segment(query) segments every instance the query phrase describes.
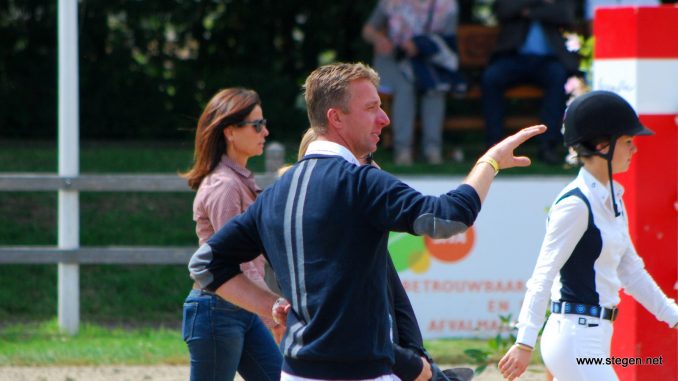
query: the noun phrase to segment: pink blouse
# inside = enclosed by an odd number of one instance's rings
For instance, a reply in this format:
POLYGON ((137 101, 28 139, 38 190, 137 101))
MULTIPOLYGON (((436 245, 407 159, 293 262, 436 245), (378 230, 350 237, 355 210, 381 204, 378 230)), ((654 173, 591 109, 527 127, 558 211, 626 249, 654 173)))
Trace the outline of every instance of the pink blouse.
MULTIPOLYGON (((229 220, 245 211, 254 201, 261 189, 256 184, 252 172, 232 161, 227 155, 223 155, 217 167, 202 180, 193 203, 193 218, 196 223, 196 231, 200 245, 204 244, 209 238, 229 220)), ((251 261, 240 265, 241 271, 252 281, 268 289, 264 281, 264 272, 265 258, 261 255, 251 261)), ((271 328, 274 324, 272 319, 264 317, 264 323, 271 328)))

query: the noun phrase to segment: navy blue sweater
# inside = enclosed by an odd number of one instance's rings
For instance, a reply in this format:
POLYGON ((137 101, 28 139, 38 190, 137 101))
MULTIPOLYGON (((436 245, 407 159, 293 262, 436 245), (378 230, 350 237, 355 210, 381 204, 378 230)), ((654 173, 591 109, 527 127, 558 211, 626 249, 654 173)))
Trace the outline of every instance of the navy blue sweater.
POLYGON ((231 220, 194 254, 189 265, 191 276, 204 288, 214 290, 231 278, 240 273, 239 264, 253 259, 262 252, 267 257, 279 281, 283 295, 293 305, 287 323, 288 328, 281 344, 284 356, 283 371, 302 377, 332 379, 357 379, 372 378, 391 373, 394 359, 390 317, 386 285, 388 231, 405 231, 413 234, 446 237, 462 232, 473 223, 480 209, 480 199, 472 187, 465 185, 438 197, 424 196, 389 174, 368 165, 356 166, 337 156, 310 155, 292 167, 274 184, 263 192, 243 214, 231 220))

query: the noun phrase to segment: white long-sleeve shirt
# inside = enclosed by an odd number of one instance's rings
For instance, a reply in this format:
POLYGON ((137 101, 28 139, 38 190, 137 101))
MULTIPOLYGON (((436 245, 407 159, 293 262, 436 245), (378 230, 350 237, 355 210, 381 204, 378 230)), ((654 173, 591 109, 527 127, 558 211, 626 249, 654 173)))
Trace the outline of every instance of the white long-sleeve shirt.
POLYGON ((586 169, 582 168, 577 178, 563 189, 552 206, 547 221, 547 228, 535 269, 527 284, 527 290, 519 316, 517 342, 534 346, 540 329, 544 321, 545 312, 549 301, 549 289, 551 300, 585 303, 612 308, 620 302, 619 291, 622 287, 660 320, 672 326, 678 324, 678 305, 664 294, 644 268, 644 262, 638 255, 629 235, 628 220, 622 200, 623 188, 619 183, 614 183, 616 201, 621 215, 616 217, 612 206, 609 188, 595 179, 586 169), (589 202, 593 219, 589 225, 589 209, 584 200, 576 196, 562 197, 577 187, 589 202))

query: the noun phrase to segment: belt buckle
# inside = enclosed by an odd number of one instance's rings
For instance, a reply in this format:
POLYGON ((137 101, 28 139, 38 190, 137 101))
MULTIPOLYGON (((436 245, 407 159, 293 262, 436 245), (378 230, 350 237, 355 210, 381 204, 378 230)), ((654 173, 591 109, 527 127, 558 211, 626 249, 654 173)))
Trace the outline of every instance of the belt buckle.
POLYGON ((563 302, 556 301, 552 301, 551 310, 552 313, 561 314, 565 311, 563 311, 564 309, 562 303, 563 302))
POLYGON ((613 322, 615 321, 618 315, 619 310, 616 306, 610 311, 612 311, 610 317, 610 321, 613 322))

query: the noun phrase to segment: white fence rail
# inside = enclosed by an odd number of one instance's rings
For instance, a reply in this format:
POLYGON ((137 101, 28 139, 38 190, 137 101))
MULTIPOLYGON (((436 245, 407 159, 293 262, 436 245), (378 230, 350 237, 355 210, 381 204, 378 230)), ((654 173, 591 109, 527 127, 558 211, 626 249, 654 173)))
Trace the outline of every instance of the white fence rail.
MULTIPOLYGON (((146 173, 142 174, 109 174, 95 175, 63 176, 52 174, 28 173, 1 173, 0 178, 0 191, 47 191, 74 190, 88 192, 186 192, 191 191, 187 184, 186 180, 176 175, 146 173)), ((264 188, 271 184, 275 179, 275 173, 255 174, 257 184, 264 188)))
POLYGON ((120 246, 102 247, 83 247, 76 249, 60 249, 55 246, 5 246, 0 248, 0 264, 53 264, 57 263, 78 264, 186 264, 197 247, 142 247, 138 246, 124 247, 120 246))
MULTIPOLYGON (((72 263, 77 264, 185 264, 197 247, 120 247, 116 246, 104 247, 81 247, 73 249, 62 249, 55 246, 0 246, 0 264, 72 263)), ((83 175, 75 177, 63 177, 51 174, 17 173, 0 173, 0 191, 9 192, 73 190, 80 192, 190 192, 185 180, 176 175, 150 174, 130 175, 83 175)), ((264 188, 277 179, 274 173, 255 175, 257 184, 264 188)))
MULTIPOLYGON (((65 248, 55 246, 0 246, 0 264, 58 264, 60 281, 58 297, 60 327, 70 334, 78 333, 79 328, 79 273, 78 266, 82 264, 150 264, 155 265, 186 264, 196 247, 111 246, 107 247, 83 247, 65 248)), ((185 180, 176 175, 158 174, 114 174, 63 176, 52 174, 26 173, 2 173, 0 177, 0 192, 57 192, 70 191, 77 195, 81 192, 187 192, 191 191, 185 180)), ((274 170, 282 165, 285 150, 279 143, 271 143, 266 150, 266 167, 269 172, 255 175, 257 182, 263 189, 274 182, 277 176, 274 170)), ((75 203, 75 210, 70 210, 71 214, 79 215, 79 203, 75 203)))

